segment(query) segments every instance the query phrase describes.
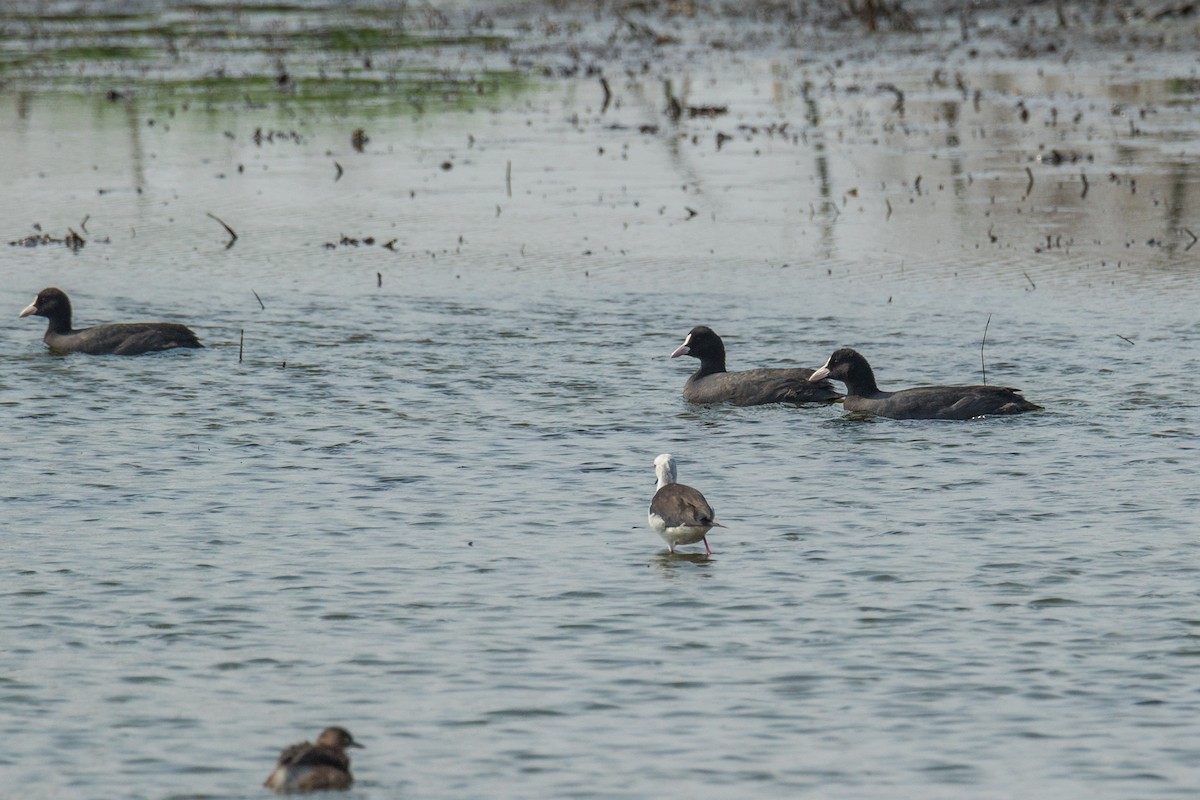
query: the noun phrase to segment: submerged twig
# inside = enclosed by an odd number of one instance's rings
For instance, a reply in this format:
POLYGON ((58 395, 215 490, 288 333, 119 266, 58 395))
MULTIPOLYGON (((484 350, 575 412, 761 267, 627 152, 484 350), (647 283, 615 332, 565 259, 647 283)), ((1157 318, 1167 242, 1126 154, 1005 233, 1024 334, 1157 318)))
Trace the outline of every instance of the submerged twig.
POLYGON ((622 12, 618 12, 616 16, 618 20, 628 26, 631 32, 636 36, 654 41, 660 40, 659 34, 647 25, 638 23, 630 19, 622 12))
POLYGON ((1135 345, 1135 342, 1128 338, 1124 336, 1119 334, 1114 334, 1119 338, 1123 340, 1131 345, 1135 345))
POLYGON ((257 292, 252 289, 252 292, 259 303, 262 310, 265 310, 265 305, 261 299, 257 294, 257 292))
POLYGON ((511 182, 512 168, 512 162, 510 160, 506 162, 506 176, 505 180, 507 197, 512 197, 512 186, 511 182))
POLYGON ((1199 240, 1196 236, 1191 230, 1187 228, 1181 229, 1190 237, 1192 241, 1184 248, 1185 252, 1189 251, 1199 240))
POLYGON ((344 170, 338 161, 333 161, 335 168, 336 166, 337 172, 335 178, 335 183, 343 176, 344 170))
POLYGON ((230 249, 238 239, 238 235, 230 226, 210 212, 206 212, 206 215, 216 221, 225 228, 230 235, 230 239, 226 246, 226 249, 230 249))
POLYGON ((242 363, 243 359, 244 341, 244 329, 240 329, 239 338, 239 363, 242 363))
POLYGON ((880 91, 888 91, 894 94, 897 99, 890 110, 899 114, 903 118, 905 111, 905 97, 904 92, 892 83, 879 83, 876 88, 880 91))
POLYGON ((610 104, 612 98, 612 94, 610 86, 607 80, 603 75, 599 79, 603 92, 603 100, 601 110, 601 114, 604 114, 607 110, 610 104))
POLYGON ((980 350, 981 354, 981 366, 983 374, 983 384, 987 386, 986 373, 986 364, 984 358, 984 349, 986 342, 986 337, 992 314, 989 313, 985 326, 980 350))
POLYGON ((1028 178, 1028 182, 1024 197, 1022 199, 1028 198, 1034 185, 1034 177, 1031 169, 1027 165, 1025 168, 1028 178))
POLYGON ((1034 290, 1036 290, 1036 285, 1030 277, 1027 272, 1023 271, 1023 274, 1034 290))

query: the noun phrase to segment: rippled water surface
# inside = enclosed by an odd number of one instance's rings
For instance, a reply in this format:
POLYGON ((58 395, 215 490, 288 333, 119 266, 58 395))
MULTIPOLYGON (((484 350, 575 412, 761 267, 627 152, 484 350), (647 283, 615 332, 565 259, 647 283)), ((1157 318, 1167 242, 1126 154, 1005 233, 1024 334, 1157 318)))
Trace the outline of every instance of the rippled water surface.
POLYGON ((831 78, 817 67, 748 63, 731 76, 673 85, 692 104, 729 104, 728 116, 669 121, 661 84, 615 80, 608 110, 594 79, 538 84, 500 109, 378 116, 8 94, 0 114, 3 239, 79 231, 85 248, 4 246, 0 364, 0 551, 5 613, 0 623, 0 795, 16 797, 256 797, 279 748, 337 722, 368 746, 355 754, 356 798, 838 797, 843 798, 1194 797, 1200 781, 1200 659, 1197 261, 1194 90, 1155 76, 1080 70, 1067 93, 1056 78, 980 67, 966 77, 982 101, 916 71, 831 78), (979 382, 982 334, 988 382, 1020 386, 1045 412, 964 423, 847 421, 839 407, 691 408, 679 396, 691 364, 667 355, 698 322, 724 335, 732 367, 820 365, 835 346, 854 345, 871 359, 882 387, 979 382), (190 323, 207 349, 134 358, 59 356, 44 351, 41 320, 15 318, 39 289, 52 284, 72 294, 78 323, 161 318, 190 323), (644 519, 658 452, 677 456, 681 480, 703 490, 726 526, 710 535, 714 556, 670 555, 644 519), (876 83, 887 78, 907 94, 903 118, 876 83), (362 154, 350 148, 355 128, 369 135, 362 154), (256 143, 254 130, 297 134, 256 143), (1015 84, 1033 116, 1021 121, 1015 84))

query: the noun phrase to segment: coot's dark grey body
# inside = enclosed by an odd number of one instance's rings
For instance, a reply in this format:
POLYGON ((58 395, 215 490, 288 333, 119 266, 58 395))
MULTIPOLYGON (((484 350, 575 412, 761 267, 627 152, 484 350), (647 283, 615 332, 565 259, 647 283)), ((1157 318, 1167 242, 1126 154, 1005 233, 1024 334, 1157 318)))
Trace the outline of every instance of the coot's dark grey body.
POLYGON ((67 295, 56 287, 41 290, 34 302, 20 312, 20 317, 34 315, 46 317, 49 323, 43 340, 53 351, 98 354, 132 355, 178 348, 202 348, 194 332, 182 324, 162 322, 111 324, 76 330, 72 329, 72 309, 67 295))
POLYGON ((871 367, 863 356, 849 347, 834 352, 824 366, 813 374, 812 380, 831 378, 845 383, 848 392, 843 405, 848 412, 860 411, 894 419, 933 419, 964 420, 984 416, 1013 414, 1042 408, 1019 395, 1019 389, 986 385, 921 387, 892 392, 879 391, 871 367))
POLYGON ((683 394, 686 401, 697 404, 710 404, 729 403, 741 406, 780 403, 830 402, 841 397, 828 381, 811 382, 813 370, 802 368, 762 368, 732 372, 726 371, 726 357, 723 342, 717 334, 706 326, 697 326, 691 330, 680 347, 672 353, 672 358, 688 355, 700 360, 700 368, 686 380, 683 394))

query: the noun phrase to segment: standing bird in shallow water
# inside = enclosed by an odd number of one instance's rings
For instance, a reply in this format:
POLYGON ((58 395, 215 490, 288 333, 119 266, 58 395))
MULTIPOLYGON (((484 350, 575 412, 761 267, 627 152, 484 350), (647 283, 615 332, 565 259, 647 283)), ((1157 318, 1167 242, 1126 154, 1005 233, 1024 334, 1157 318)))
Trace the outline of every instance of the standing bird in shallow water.
POLYGON ((350 760, 344 749, 350 747, 364 748, 344 728, 333 726, 322 731, 315 744, 305 741, 288 747, 281 751, 276 766, 263 785, 280 793, 348 789, 354 781, 350 773, 350 760))
POLYGON ((668 543, 669 551, 674 554, 675 546, 703 541, 707 555, 712 555, 705 535, 712 527, 722 526, 716 521, 713 509, 698 490, 676 482, 676 466, 672 455, 662 453, 654 461, 657 479, 657 490, 651 501, 648 512, 649 525, 668 543))
POLYGON ((988 385, 919 387, 892 392, 882 391, 877 387, 872 369, 865 358, 853 349, 843 348, 834 352, 823 366, 816 371, 810 380, 829 378, 844 382, 848 390, 843 407, 850 412, 865 412, 894 419, 932 419, 965 420, 982 416, 1014 414, 1043 408, 1022 397, 1017 389, 988 385))
POLYGON ((78 330, 72 330, 72 309, 67 295, 59 289, 51 287, 42 290, 31 304, 20 312, 19 317, 35 315, 48 318, 48 326, 43 340, 52 351, 97 354, 133 355, 177 348, 202 348, 194 332, 182 324, 163 322, 107 324, 78 330))
POLYGON ((783 403, 833 402, 841 397, 827 381, 811 382, 812 370, 805 368, 761 368, 730 372, 726 371, 726 355, 723 341, 712 329, 705 326, 696 326, 688 333, 684 341, 670 356, 675 358, 685 355, 699 359, 700 367, 686 381, 683 392, 684 399, 690 403, 706 405, 725 403, 741 406, 783 403))

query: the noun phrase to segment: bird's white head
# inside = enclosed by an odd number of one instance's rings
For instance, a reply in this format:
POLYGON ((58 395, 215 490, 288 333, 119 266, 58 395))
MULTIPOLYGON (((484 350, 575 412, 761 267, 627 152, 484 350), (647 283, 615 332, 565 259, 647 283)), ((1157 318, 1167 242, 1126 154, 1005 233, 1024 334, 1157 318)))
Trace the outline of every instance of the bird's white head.
POLYGON ((657 488, 661 488, 666 485, 671 484, 676 482, 676 465, 673 456, 669 454, 662 454, 657 456, 654 462, 657 479, 657 488))

